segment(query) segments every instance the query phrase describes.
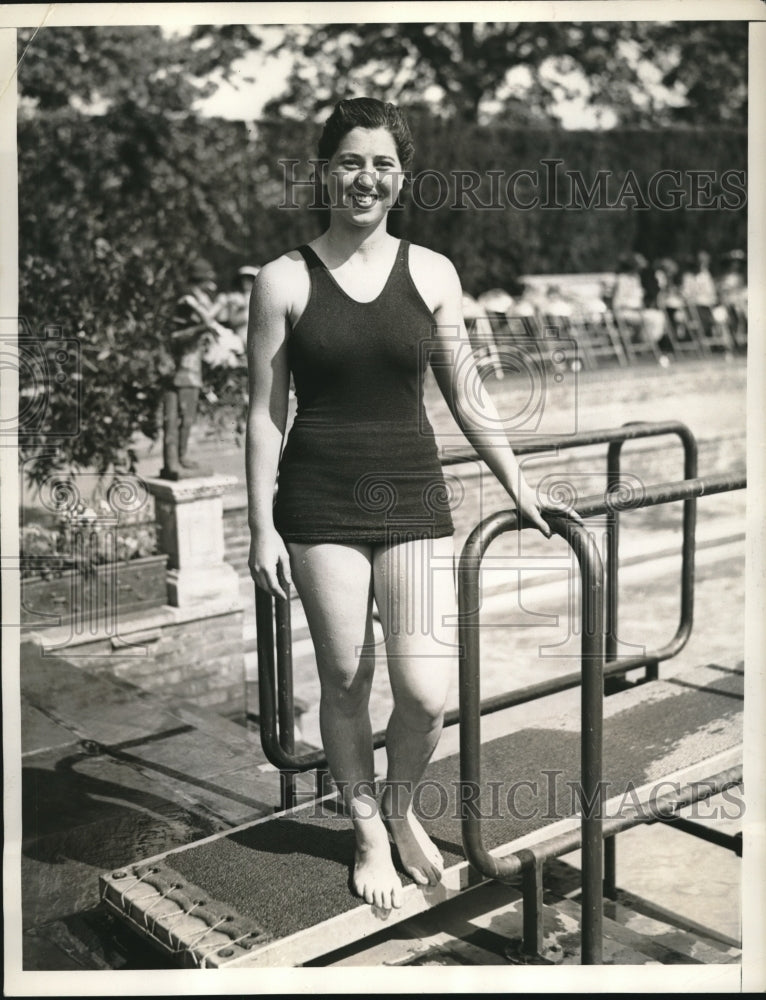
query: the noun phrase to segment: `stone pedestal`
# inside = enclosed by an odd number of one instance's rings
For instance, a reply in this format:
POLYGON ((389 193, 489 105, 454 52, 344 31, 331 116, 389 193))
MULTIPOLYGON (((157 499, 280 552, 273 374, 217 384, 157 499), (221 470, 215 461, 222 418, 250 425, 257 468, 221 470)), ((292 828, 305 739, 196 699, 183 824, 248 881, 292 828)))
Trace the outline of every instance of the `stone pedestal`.
POLYGON ((235 569, 224 561, 223 494, 238 482, 234 477, 210 476, 173 481, 159 478, 145 480, 146 487, 155 499, 156 516, 159 527, 161 548, 168 556, 168 572, 167 576, 168 604, 175 607, 184 607, 212 600, 239 602, 239 580, 235 569))

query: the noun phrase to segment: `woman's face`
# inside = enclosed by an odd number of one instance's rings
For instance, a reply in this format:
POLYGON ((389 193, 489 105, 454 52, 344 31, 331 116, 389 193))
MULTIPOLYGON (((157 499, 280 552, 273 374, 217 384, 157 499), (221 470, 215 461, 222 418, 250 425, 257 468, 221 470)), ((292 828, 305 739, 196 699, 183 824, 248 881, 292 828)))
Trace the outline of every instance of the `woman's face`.
POLYGON ((394 139, 386 128, 371 129, 355 128, 345 135, 328 164, 323 167, 323 177, 327 188, 332 215, 341 214, 356 226, 371 226, 379 222, 396 202, 402 184, 403 174, 394 139))

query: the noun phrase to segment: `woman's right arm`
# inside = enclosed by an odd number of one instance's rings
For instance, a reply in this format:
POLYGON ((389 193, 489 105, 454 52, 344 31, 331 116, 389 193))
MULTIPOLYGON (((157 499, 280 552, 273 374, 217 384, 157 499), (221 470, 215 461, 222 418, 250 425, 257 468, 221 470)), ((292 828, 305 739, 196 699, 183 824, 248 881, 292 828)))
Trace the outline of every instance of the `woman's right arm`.
POLYGON ((255 583, 275 596, 285 599, 284 585, 290 583, 289 557, 284 543, 273 524, 273 497, 288 411, 289 375, 287 356, 287 341, 289 329, 291 262, 284 257, 262 267, 255 281, 250 298, 248 333, 249 404, 246 431, 246 472, 248 495, 248 513, 251 536, 249 567, 255 583))

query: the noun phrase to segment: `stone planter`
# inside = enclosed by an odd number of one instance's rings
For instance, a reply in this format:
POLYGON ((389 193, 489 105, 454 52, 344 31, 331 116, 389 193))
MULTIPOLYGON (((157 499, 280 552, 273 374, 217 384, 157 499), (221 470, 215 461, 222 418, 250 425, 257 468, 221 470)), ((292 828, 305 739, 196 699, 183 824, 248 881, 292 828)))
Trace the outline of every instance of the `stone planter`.
POLYGON ((95 627, 105 620, 116 620, 125 615, 138 613, 167 604, 166 567, 168 555, 161 554, 119 563, 98 564, 87 574, 74 569, 65 569, 60 576, 47 579, 29 577, 21 580, 21 625, 29 627, 53 626, 77 620, 95 627))

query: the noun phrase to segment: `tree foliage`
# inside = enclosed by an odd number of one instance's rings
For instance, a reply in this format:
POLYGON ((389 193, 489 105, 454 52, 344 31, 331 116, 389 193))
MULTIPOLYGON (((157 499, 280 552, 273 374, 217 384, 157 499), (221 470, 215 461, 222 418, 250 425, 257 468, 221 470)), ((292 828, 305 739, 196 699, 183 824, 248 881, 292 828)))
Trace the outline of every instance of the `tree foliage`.
POLYGON ((74 105, 86 110, 131 106, 159 114, 188 114, 196 100, 210 95, 218 85, 211 74, 222 80, 231 79, 237 59, 261 45, 260 40, 243 25, 215 27, 198 26, 185 35, 170 35, 158 26, 91 26, 44 28, 36 31, 20 30, 18 39, 20 92, 42 109, 58 109, 74 105))
POLYGON ((167 324, 176 300, 188 281, 186 270, 191 259, 205 254, 217 262, 246 260, 247 246, 243 223, 247 190, 243 170, 244 127, 232 125, 221 131, 213 122, 173 123, 166 118, 124 106, 103 116, 84 116, 63 108, 19 123, 20 313, 33 331, 60 324, 64 336, 79 341, 80 384, 47 378, 45 389, 50 398, 38 436, 23 440, 25 456, 34 455, 47 440, 59 442, 55 455, 43 448, 35 462, 26 464, 39 481, 59 462, 67 466, 96 466, 100 471, 131 464, 130 444, 135 430, 156 437, 161 389, 160 362, 166 347, 167 324), (76 435, 70 435, 73 401, 79 396, 76 435))
POLYGON ((294 67, 285 92, 267 106, 269 114, 320 112, 340 98, 365 94, 412 106, 422 106, 465 122, 497 120, 521 126, 558 124, 560 100, 579 96, 603 116, 611 112, 618 126, 661 126, 676 123, 746 125, 746 22, 668 22, 496 23, 338 24, 287 27, 278 51, 290 53, 294 67))

